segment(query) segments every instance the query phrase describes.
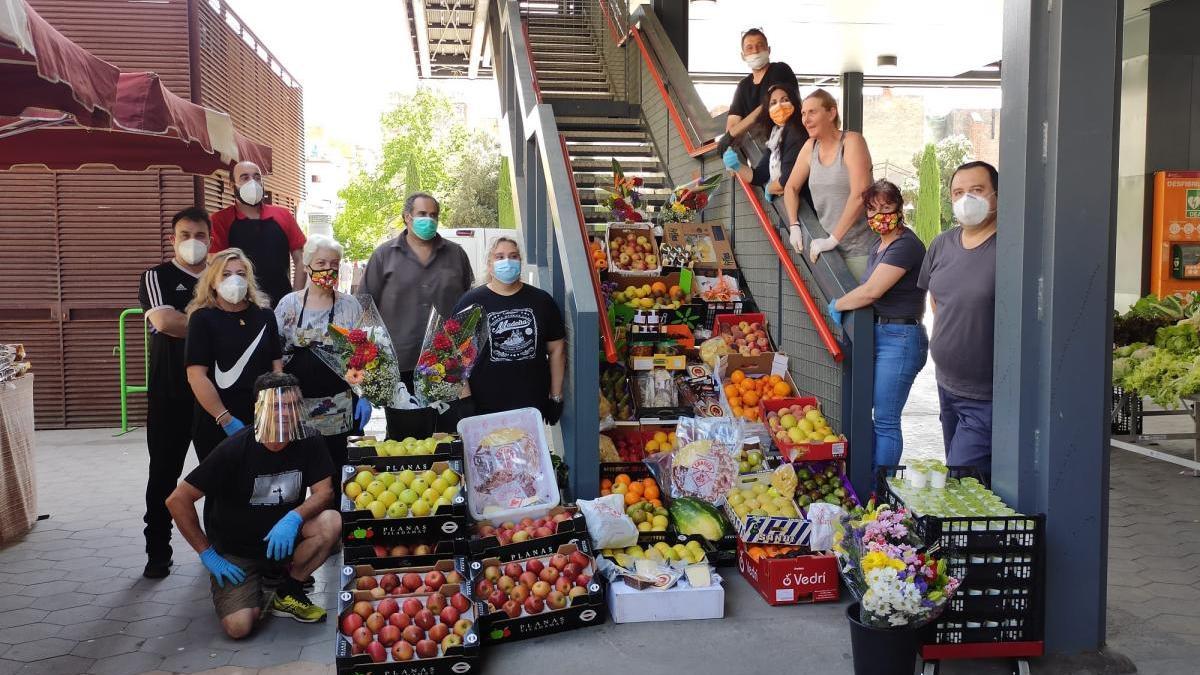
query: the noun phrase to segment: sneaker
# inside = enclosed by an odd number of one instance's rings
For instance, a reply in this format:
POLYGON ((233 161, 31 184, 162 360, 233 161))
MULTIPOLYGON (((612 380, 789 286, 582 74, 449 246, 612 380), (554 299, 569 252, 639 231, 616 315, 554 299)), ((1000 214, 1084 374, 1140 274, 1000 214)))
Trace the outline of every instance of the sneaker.
POLYGON ((170 569, 172 562, 169 558, 165 560, 150 560, 146 565, 143 572, 143 577, 150 579, 161 579, 167 577, 170 573, 170 569))
POLYGON ((321 607, 313 603, 303 591, 291 591, 284 594, 276 593, 270 605, 270 611, 274 616, 290 617, 300 622, 311 623, 322 621, 326 618, 326 611, 321 607))

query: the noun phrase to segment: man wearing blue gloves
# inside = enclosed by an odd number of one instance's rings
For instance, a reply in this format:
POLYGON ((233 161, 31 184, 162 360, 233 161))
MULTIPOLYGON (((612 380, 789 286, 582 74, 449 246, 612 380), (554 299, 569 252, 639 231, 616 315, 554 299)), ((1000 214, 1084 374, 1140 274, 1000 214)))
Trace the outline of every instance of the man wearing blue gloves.
POLYGON ((186 477, 167 500, 167 506, 182 536, 197 552, 210 573, 214 605, 225 633, 236 640, 249 635, 264 610, 308 623, 324 620, 326 612, 303 591, 303 581, 327 560, 339 541, 341 522, 339 513, 334 509, 330 459, 322 440, 306 420, 298 380, 290 374, 268 373, 255 380, 256 401, 254 427, 238 431, 225 440, 186 477), (263 578, 268 572, 290 560, 290 566, 272 595, 263 594, 263 578), (195 505, 202 496, 213 506, 202 531, 195 505))

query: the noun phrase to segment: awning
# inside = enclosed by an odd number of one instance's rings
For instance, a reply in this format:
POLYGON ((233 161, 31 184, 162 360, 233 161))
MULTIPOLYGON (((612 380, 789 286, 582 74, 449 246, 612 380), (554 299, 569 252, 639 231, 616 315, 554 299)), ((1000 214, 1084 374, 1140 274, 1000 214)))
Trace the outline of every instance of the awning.
POLYGON ((119 69, 85 50, 62 35, 39 15, 23 0, 0 0, 0 116, 19 117, 29 116, 36 118, 67 114, 80 126, 104 127, 109 125, 118 87, 119 69))
POLYGON ((120 170, 139 171, 156 167, 177 168, 186 173, 206 175, 226 168, 238 161, 253 161, 266 173, 272 172, 271 148, 246 138, 236 130, 230 115, 191 102, 176 95, 164 87, 155 73, 120 73, 111 125, 108 129, 88 128, 65 116, 54 119, 27 117, 23 120, 0 118, 0 130, 8 123, 15 133, 0 134, 0 171, 19 165, 43 166, 53 170, 74 170, 86 165, 112 166, 120 170))

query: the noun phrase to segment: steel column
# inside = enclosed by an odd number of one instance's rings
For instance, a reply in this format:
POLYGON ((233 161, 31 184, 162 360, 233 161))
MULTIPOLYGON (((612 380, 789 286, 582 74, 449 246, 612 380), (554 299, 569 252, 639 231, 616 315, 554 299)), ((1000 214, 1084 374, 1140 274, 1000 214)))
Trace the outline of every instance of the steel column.
POLYGON ((863 129, 864 109, 863 91, 864 81, 863 72, 844 72, 841 76, 842 102, 840 113, 843 129, 861 133, 863 129))
POLYGON ((1099 649, 1104 641, 1106 600, 1111 322, 1114 265, 1116 148, 1122 17, 1121 0, 1058 0, 1054 3, 1008 0, 1004 8, 1001 143, 996 317, 993 452, 993 482, 999 494, 1021 511, 1047 514, 1046 646, 1050 653, 1068 654, 1099 649))

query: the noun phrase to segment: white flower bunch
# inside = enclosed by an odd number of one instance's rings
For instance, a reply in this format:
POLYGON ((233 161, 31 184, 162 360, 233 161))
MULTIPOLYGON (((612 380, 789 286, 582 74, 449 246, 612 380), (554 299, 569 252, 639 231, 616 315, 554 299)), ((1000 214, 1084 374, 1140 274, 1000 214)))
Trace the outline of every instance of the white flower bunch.
POLYGON ((928 612, 922 605, 921 591, 912 582, 899 578, 897 570, 891 567, 881 567, 870 571, 866 575, 867 589, 862 599, 863 620, 871 625, 904 626, 928 612))

